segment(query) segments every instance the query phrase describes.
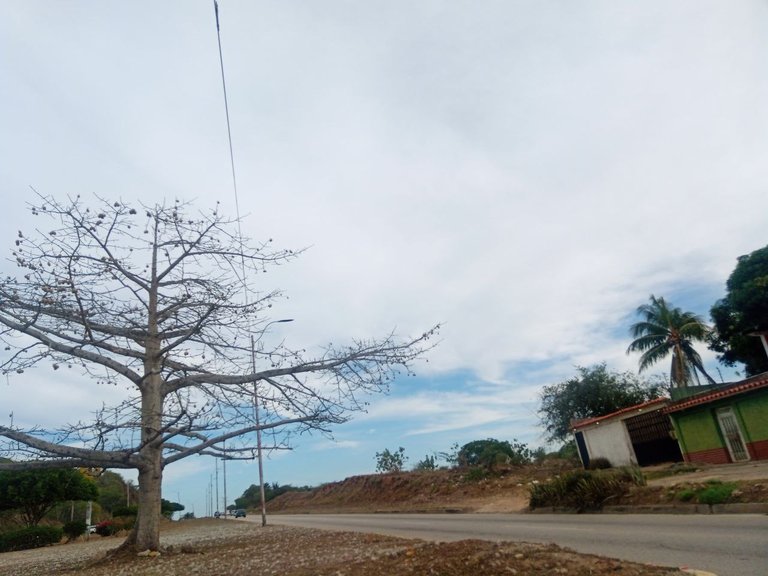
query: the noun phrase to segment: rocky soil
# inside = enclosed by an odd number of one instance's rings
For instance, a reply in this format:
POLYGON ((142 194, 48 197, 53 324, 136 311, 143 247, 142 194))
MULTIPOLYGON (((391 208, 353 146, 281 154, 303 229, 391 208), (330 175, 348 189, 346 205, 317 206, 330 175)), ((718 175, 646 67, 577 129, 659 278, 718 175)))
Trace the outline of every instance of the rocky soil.
POLYGON ((683 576, 681 571, 579 554, 551 545, 516 543, 496 543, 472 540, 449 543, 433 543, 382 536, 280 527, 262 527, 250 523, 231 520, 197 520, 173 523, 167 526, 162 535, 164 550, 160 556, 105 559, 105 554, 121 543, 121 538, 113 537, 0 555, 0 576, 76 575, 81 576, 147 576, 204 575, 251 576, 255 574, 281 576, 393 576, 398 575, 489 576, 530 575, 599 576, 683 576))

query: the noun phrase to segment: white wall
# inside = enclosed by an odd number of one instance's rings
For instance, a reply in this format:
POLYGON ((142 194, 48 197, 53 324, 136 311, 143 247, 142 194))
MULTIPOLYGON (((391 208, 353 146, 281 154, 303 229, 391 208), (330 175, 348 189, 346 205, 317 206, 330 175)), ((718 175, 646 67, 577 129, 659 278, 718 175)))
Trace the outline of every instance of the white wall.
POLYGON ((620 466, 633 465, 637 463, 628 433, 621 419, 610 422, 601 422, 586 430, 582 430, 589 454, 590 459, 601 457, 607 458, 613 466, 620 466))

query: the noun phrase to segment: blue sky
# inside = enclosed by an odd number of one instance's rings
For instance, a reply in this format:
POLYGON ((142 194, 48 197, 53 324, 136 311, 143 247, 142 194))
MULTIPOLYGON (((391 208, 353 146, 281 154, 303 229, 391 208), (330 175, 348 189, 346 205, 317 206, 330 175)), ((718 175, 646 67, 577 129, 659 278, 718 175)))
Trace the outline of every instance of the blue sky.
MULTIPOLYGON (((294 263, 270 274, 268 288, 284 288, 289 296, 274 314, 295 322, 273 326, 271 336, 297 348, 389 333, 417 334, 437 322, 445 322, 440 344, 414 377, 395 382, 390 396, 371 399, 370 411, 335 430, 336 444, 322 437, 297 437, 294 450, 267 460, 267 480, 309 485, 375 470, 374 453, 403 446, 412 464, 429 452, 486 436, 541 443, 535 412, 540 387, 571 376, 574 366, 606 361, 615 370, 635 369, 637 359, 625 355, 632 312, 653 293, 707 317, 738 257, 766 245, 768 167, 768 6, 761 1, 531 2, 522 1, 326 2, 221 0, 222 32, 241 205, 247 234, 287 248, 310 248, 294 263)), ((231 215, 234 211, 212 2, 199 0, 154 2, 5 0, 0 7, 0 182, 4 199, 0 220, 0 245, 11 247, 16 229, 28 224, 25 206, 31 187, 54 196, 98 194, 133 201, 191 200, 204 209, 219 200, 231 215)), ((0 419, 13 410, 16 424, 51 426, 85 417, 91 408, 118 398, 121 392, 40 371, 0 384, 0 419)), ((165 490, 199 513, 205 510, 205 488, 215 465, 206 458, 194 458, 167 468, 165 490)), ((254 463, 235 463, 228 470, 230 498, 257 480, 254 463)))

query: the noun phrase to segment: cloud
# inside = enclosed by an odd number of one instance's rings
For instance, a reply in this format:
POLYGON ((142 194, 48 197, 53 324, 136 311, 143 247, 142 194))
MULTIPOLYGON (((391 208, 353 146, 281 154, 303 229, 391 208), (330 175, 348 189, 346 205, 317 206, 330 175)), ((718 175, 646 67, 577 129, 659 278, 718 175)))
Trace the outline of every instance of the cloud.
MULTIPOLYGON (((402 379, 414 386, 374 400, 369 415, 354 420, 382 434, 393 420, 414 440, 436 434, 529 433, 537 388, 571 375, 574 366, 606 361, 615 369, 636 369, 636 358, 625 354, 633 311, 653 293, 706 317, 739 256, 766 245, 768 118, 765 113, 768 22, 765 3, 641 3, 527 4, 491 1, 477 3, 267 3, 222 5, 222 27, 243 231, 256 239, 274 237, 276 246, 311 247, 296 262, 261 276, 259 288, 287 290, 275 318, 296 318, 292 324, 273 326, 273 336, 299 349, 387 333, 414 335, 444 321, 440 344, 417 369, 422 380, 402 379)), ((0 178, 4 193, 0 245, 11 246, 16 229, 36 226, 24 211, 31 183, 43 193, 101 195, 151 203, 180 197, 235 213, 211 6, 185 2, 151 4, 101 5, 75 1, 56 7, 16 2, 0 22, 0 73, 5 80, 0 99, 0 178)), ((39 384, 0 386, 0 408, 13 410, 28 424, 86 417, 91 406, 120 397, 108 389, 40 376, 39 384)), ((16 273, 8 261, 0 273, 16 273)))

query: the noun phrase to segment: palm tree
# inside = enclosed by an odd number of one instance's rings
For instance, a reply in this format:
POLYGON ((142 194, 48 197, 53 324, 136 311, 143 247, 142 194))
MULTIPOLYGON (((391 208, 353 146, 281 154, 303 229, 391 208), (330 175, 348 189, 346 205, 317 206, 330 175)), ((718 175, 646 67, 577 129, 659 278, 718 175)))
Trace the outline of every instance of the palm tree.
POLYGON ((630 332, 634 339, 627 349, 627 354, 637 351, 642 352, 639 367, 640 372, 672 354, 670 378, 673 386, 684 387, 694 380, 699 383, 698 370, 712 385, 716 382, 705 372, 700 355, 693 348, 692 342, 704 342, 710 330, 700 317, 690 312, 684 312, 679 308, 670 306, 664 299, 651 295, 649 304, 640 305, 636 312, 643 319, 631 326, 630 332))

